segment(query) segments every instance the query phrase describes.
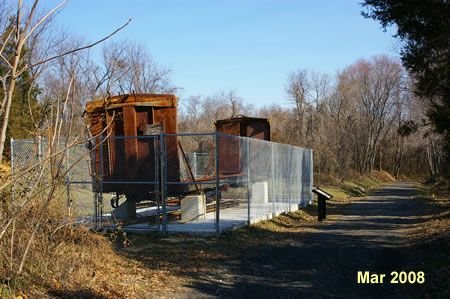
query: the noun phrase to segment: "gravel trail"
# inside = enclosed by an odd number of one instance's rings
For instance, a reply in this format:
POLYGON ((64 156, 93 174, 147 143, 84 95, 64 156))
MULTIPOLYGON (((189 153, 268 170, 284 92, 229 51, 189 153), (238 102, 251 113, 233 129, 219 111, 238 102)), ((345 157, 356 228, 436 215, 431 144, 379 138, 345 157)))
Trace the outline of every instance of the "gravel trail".
POLYGON ((403 259, 408 240, 406 229, 418 221, 414 214, 420 207, 421 202, 417 199, 413 183, 397 182, 387 185, 372 195, 353 202, 338 209, 323 222, 302 233, 298 240, 287 246, 262 248, 244 260, 231 260, 210 273, 204 273, 194 280, 187 290, 186 297, 263 298, 325 297, 338 298, 365 298, 398 297, 406 292, 409 284, 391 284, 391 271, 423 271, 419 269, 408 269, 403 259), (357 271, 367 271, 371 274, 386 274, 383 283, 373 284, 357 284, 357 271))

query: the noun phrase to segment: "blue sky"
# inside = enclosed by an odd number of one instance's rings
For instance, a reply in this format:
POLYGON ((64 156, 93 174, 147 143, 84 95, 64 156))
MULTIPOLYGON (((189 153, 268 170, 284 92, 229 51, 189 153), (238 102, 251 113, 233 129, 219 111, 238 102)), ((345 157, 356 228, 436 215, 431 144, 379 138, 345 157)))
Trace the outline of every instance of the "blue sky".
MULTIPOLYGON (((384 33, 377 22, 363 18, 360 14, 360 0, 299 0, 295 1, 281 0, 243 0, 239 1, 197 0, 69 0, 57 18, 57 23, 77 35, 92 41, 103 37, 133 17, 132 23, 114 38, 134 40, 146 45, 157 63, 173 69, 173 83, 184 89, 179 95, 182 99, 192 95, 210 95, 223 90, 235 90, 245 101, 259 107, 275 103, 287 105, 285 87, 288 73, 300 68, 332 74, 359 59, 379 54, 395 55, 395 42, 392 36, 393 31, 384 33)), ((60 2, 55 0, 41 1, 50 8, 60 2)))

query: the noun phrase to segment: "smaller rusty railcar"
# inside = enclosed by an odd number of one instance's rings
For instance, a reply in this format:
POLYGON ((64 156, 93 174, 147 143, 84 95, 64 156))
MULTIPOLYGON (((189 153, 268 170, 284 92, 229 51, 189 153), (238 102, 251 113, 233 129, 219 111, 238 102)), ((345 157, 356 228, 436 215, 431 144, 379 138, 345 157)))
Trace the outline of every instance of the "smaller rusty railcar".
MULTIPOLYGON (((240 116, 233 118, 214 121, 215 128, 219 133, 243 137, 248 137, 266 141, 270 141, 270 121, 265 118, 256 118, 243 116, 240 116)), ((219 154, 218 152, 220 163, 219 173, 221 176, 240 175, 242 171, 242 160, 241 162, 242 155, 241 151, 244 150, 241 145, 242 141, 241 140, 227 137, 221 137, 219 140, 219 154)), ((252 151, 253 153, 257 151, 257 144, 252 144, 252 151)))

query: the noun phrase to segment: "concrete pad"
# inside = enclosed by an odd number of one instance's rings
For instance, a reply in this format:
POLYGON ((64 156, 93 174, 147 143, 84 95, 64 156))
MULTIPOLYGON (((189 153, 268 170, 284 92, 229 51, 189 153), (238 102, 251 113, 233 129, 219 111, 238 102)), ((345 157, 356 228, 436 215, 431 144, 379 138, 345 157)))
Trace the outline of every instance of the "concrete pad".
MULTIPOLYGON (((290 211, 296 211, 299 207, 299 200, 295 200, 279 199, 278 202, 262 203, 250 203, 250 225, 264 220, 268 220, 290 211)), ((167 227, 168 234, 182 232, 204 236, 214 236, 216 233, 216 212, 204 213, 204 217, 195 219, 189 222, 177 221, 169 223, 167 227)), ((220 219, 219 228, 220 232, 234 230, 248 225, 249 219, 248 220, 249 213, 247 204, 244 200, 240 205, 225 209, 220 210, 220 219)), ((142 233, 149 233, 162 229, 162 224, 160 227, 143 223, 124 226, 122 230, 127 232, 142 233)), ((137 217, 155 214, 157 213, 157 207, 150 207, 137 210, 137 217)), ((172 211, 181 210, 180 206, 167 207, 167 211, 172 211)), ((113 225, 109 225, 107 229, 113 229, 113 225)))

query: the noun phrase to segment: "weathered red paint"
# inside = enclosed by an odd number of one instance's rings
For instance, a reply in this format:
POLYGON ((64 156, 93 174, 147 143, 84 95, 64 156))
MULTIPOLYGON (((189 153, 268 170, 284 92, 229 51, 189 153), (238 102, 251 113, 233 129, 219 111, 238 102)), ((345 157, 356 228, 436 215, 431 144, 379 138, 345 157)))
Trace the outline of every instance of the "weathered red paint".
MULTIPOLYGON (((265 118, 254 118, 242 116, 234 118, 215 121, 215 128, 219 133, 243 137, 248 137, 263 140, 270 141, 270 121, 265 118)), ((240 174, 242 170, 242 164, 240 151, 245 149, 240 147, 241 140, 222 136, 219 139, 219 173, 221 176, 226 175, 240 174)))
MULTIPOLYGON (((89 101, 86 105, 86 111, 91 133, 94 137, 100 134, 104 137, 108 136, 144 136, 147 124, 161 124, 164 132, 168 134, 177 134, 177 97, 172 95, 150 94, 142 94, 132 95, 128 94, 89 101)), ((102 146, 102 178, 104 182, 133 182, 137 181, 144 182, 155 182, 155 168, 156 150, 159 145, 154 143, 154 139, 139 138, 119 139, 110 138, 102 146)), ((133 196, 137 200, 143 200, 150 191, 154 190, 154 185, 148 184, 134 188, 129 184, 103 184, 103 192, 116 192, 121 194, 140 193, 133 196)), ((168 180, 172 182, 180 181, 180 171, 177 142, 168 141, 166 146, 167 152, 167 160, 171 162, 168 171, 168 180)), ((100 151, 97 147, 95 151, 95 163, 96 173, 99 174, 100 151)), ((100 141, 97 136, 96 145, 100 141)), ((169 137, 173 139, 178 137, 169 137)))

